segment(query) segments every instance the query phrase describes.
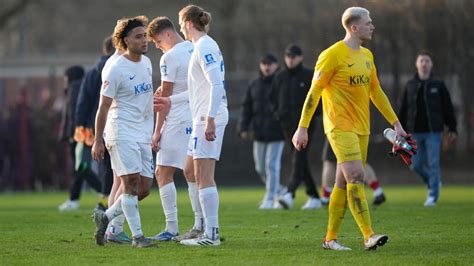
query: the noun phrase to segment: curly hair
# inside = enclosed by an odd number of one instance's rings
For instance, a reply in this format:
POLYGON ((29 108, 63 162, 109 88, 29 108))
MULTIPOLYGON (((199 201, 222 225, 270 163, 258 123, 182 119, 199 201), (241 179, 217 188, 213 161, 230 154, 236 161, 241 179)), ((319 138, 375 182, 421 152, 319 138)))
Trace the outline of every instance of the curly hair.
POLYGON ((124 40, 128 33, 131 29, 129 27, 133 24, 141 24, 141 26, 145 27, 145 29, 148 23, 148 19, 146 16, 142 15, 141 16, 129 17, 123 18, 118 20, 114 30, 113 36, 112 37, 114 46, 118 49, 122 50, 126 50, 127 46, 124 40))
POLYGON ((211 21, 211 14, 200 7, 195 5, 187 5, 186 7, 182 8, 179 12, 179 16, 181 17, 182 21, 191 21, 193 24, 195 29, 202 32, 206 32, 206 34, 209 30, 209 25, 211 21))

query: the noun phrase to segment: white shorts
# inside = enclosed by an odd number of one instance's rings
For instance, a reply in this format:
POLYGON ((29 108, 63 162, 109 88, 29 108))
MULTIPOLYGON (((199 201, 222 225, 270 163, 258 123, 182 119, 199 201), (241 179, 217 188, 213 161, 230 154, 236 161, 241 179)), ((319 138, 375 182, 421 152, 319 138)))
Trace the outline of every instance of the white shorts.
POLYGON ((216 125, 216 139, 213 141, 207 141, 205 137, 205 124, 200 124, 198 125, 193 125, 192 135, 189 141, 188 150, 188 155, 192 156, 194 160, 195 159, 212 159, 219 160, 223 141, 224 133, 226 125, 216 125))
POLYGON ((163 166, 169 166, 181 169, 184 169, 187 153, 188 145, 192 130, 192 122, 191 121, 187 122, 183 122, 178 124, 164 124, 161 135, 160 143, 159 144, 160 148, 157 154, 156 165, 163 166))
POLYGON ((151 145, 150 143, 139 143, 131 141, 122 141, 106 141, 106 146, 109 152, 111 161, 111 167, 118 176, 122 176, 131 174, 138 173, 142 176, 153 178, 154 174, 154 166, 151 145))

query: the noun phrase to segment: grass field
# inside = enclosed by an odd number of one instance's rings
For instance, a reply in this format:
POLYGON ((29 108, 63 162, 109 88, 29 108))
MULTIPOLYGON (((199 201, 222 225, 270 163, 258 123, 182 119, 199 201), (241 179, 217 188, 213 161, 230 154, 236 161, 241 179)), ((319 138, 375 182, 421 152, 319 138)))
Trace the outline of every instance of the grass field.
MULTIPOLYGON (((302 211, 298 209, 306 199, 302 190, 297 195, 296 209, 288 211, 260 211, 256 208, 263 194, 263 189, 251 188, 220 188, 220 216, 221 236, 224 240, 221 246, 216 248, 199 248, 185 247, 175 243, 162 243, 156 248, 134 250, 128 245, 107 245, 103 247, 96 246, 93 237, 94 225, 89 217, 97 196, 91 193, 84 193, 81 203, 81 210, 73 213, 59 213, 56 208, 66 197, 66 193, 14 193, 0 194, 0 265, 93 265, 97 264, 160 265, 178 264, 199 265, 209 264, 214 265, 370 265, 378 264, 403 265, 474 265, 474 186, 445 186, 442 191, 442 198, 437 207, 428 209, 422 206, 426 192, 424 187, 385 187, 388 202, 378 208, 370 210, 375 231, 390 235, 389 243, 375 252, 363 251, 362 237, 350 213, 346 213, 346 218, 341 228, 340 241, 354 250, 350 252, 325 251, 321 247, 321 241, 325 233, 327 218, 327 209, 312 211, 302 211)), ((141 203, 140 209, 144 233, 153 236, 164 228, 164 219, 157 189, 141 203)), ((180 188, 178 198, 180 230, 189 229, 193 219, 186 190, 180 188)), ((367 191, 370 201, 372 192, 367 191)))

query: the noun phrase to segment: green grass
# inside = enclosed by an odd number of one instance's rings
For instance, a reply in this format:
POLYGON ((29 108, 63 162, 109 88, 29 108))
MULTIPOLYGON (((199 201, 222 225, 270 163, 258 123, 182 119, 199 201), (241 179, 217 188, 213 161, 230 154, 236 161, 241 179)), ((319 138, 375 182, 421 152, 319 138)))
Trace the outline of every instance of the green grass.
MULTIPOLYGON (((57 207, 66 197, 66 193, 14 193, 0 194, 0 265, 91 265, 95 264, 162 265, 176 264, 201 265, 207 264, 228 265, 344 265, 371 265, 375 264, 404 265, 473 265, 474 235, 474 186, 444 186, 442 192, 442 198, 436 208, 426 208, 422 206, 426 192, 424 187, 385 187, 388 202, 376 209, 370 209, 375 232, 385 233, 390 236, 390 242, 375 252, 367 252, 363 250, 361 235, 349 211, 341 228, 340 241, 354 250, 350 252, 338 252, 321 250, 321 241, 324 235, 327 221, 327 209, 312 211, 298 210, 306 199, 302 190, 297 193, 296 209, 288 211, 258 211, 257 206, 263 194, 263 189, 251 188, 220 188, 220 216, 221 236, 224 240, 221 246, 216 248, 195 248, 181 246, 175 243, 164 243, 155 248, 136 250, 127 245, 107 245, 103 247, 96 246, 93 237, 94 225, 89 217, 97 196, 91 193, 84 193, 81 203, 81 210, 73 213, 58 213, 57 207)), ((157 190, 153 190, 151 195, 139 204, 144 233, 154 235, 164 227, 164 218, 157 190)), ((191 226, 193 220, 186 189, 180 189, 178 197, 180 229, 185 230, 191 226)), ((370 201, 372 192, 367 191, 370 201)))

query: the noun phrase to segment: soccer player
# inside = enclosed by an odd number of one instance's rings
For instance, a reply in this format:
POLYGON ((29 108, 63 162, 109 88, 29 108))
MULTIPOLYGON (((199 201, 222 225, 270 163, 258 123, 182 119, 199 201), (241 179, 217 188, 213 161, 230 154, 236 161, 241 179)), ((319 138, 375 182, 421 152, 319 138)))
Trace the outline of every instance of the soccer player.
POLYGON ((106 229, 109 221, 123 213, 126 218, 133 236, 132 246, 140 248, 154 246, 155 242, 145 237, 142 231, 138 205, 138 196, 143 189, 149 190, 144 194, 148 194, 152 183, 154 166, 151 148, 151 142, 153 127, 153 101, 152 66, 150 61, 144 54, 148 48, 148 42, 145 30, 148 20, 144 15, 132 18, 119 20, 114 30, 113 39, 116 47, 125 51, 105 72, 98 112, 96 116, 95 130, 96 134, 92 150, 93 159, 98 160, 103 159, 105 147, 103 141, 104 135, 107 148, 110 154, 112 167, 117 175, 122 179, 123 193, 106 212, 96 209, 92 215, 96 224, 96 243, 104 246, 106 229))
POLYGON ((157 153, 155 174, 159 188, 161 200, 166 219, 166 229, 153 238, 160 241, 167 241, 178 237, 177 193, 173 178, 174 172, 178 169, 183 170, 188 183, 188 189, 192 207, 195 214, 195 223, 192 229, 185 233, 180 239, 197 238, 203 231, 203 217, 199 199, 197 185, 194 177, 192 156, 187 156, 188 145, 192 129, 192 121, 187 92, 188 86, 187 82, 189 61, 194 48, 190 41, 186 41, 177 33, 173 23, 166 17, 157 17, 148 25, 147 32, 148 38, 155 43, 156 47, 161 49, 164 53, 160 60, 161 80, 160 97, 170 97, 170 101, 183 93, 187 97, 182 101, 172 101, 171 109, 158 112, 157 117, 155 131, 153 135, 152 146, 157 153))
POLYGON ((351 250, 337 242, 337 234, 345 212, 347 203, 364 237, 364 246, 366 250, 373 250, 387 242, 389 236, 375 234, 372 228, 369 211, 364 189, 364 167, 366 160, 370 128, 369 106, 371 100, 388 122, 394 126, 397 135, 407 136, 379 83, 372 53, 368 49, 361 46, 363 42, 371 40, 374 27, 367 9, 359 7, 350 7, 342 14, 342 23, 346 31, 346 35, 344 39, 336 43, 321 53, 316 64, 312 85, 305 101, 299 126, 293 137, 293 142, 296 149, 300 150, 306 147, 308 139, 307 129, 312 116, 322 95, 323 107, 323 122, 326 136, 337 158, 336 182, 330 200, 329 209, 328 230, 323 242, 323 248, 335 250, 351 250))
MULTIPOLYGON (((322 176, 322 195, 321 200, 324 205, 328 205, 330 196, 335 178, 336 171, 337 165, 337 159, 328 142, 326 138, 324 145, 322 159, 323 163, 322 176)), ((366 163, 365 168, 365 181, 373 191, 374 196, 373 205, 376 206, 380 205, 386 201, 386 197, 380 184, 373 168, 370 164, 366 163)))
POLYGON ((194 173, 199 189, 199 197, 205 220, 205 227, 204 234, 198 238, 182 240, 180 244, 194 246, 220 246, 218 216, 219 197, 214 178, 215 162, 219 160, 225 128, 228 122, 227 98, 226 97, 224 75, 225 74, 223 57, 218 45, 207 33, 211 19, 211 15, 200 7, 193 5, 189 5, 180 10, 179 15, 180 30, 187 40, 191 40, 194 45, 194 50, 191 56, 188 72, 188 81, 189 99, 193 123, 192 134, 190 141, 194 163, 194 173))

